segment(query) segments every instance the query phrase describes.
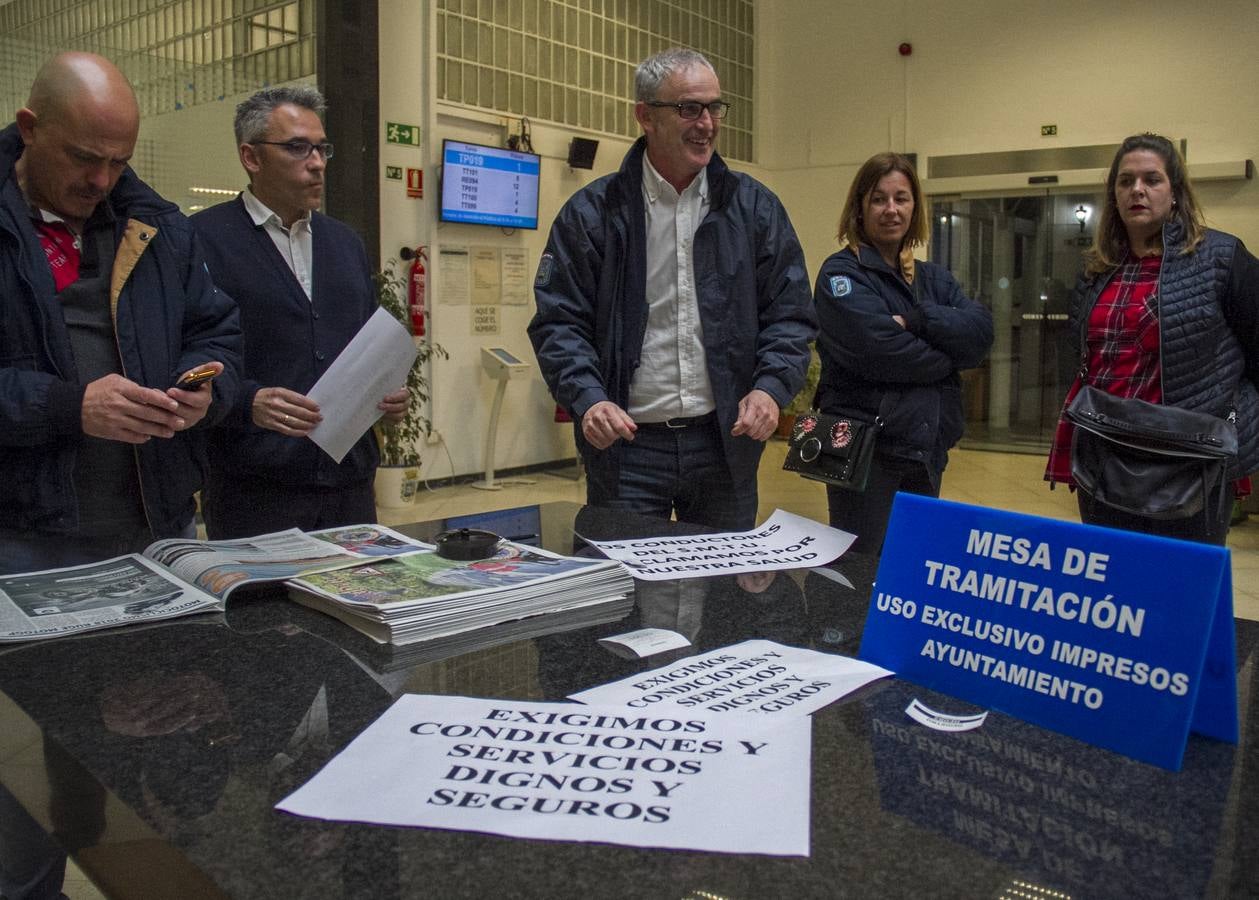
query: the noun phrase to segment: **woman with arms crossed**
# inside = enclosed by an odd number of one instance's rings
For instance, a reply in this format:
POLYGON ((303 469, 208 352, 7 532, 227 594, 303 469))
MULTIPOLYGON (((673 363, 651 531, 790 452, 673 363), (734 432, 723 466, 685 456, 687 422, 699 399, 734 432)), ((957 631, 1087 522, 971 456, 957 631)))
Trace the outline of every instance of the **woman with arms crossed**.
POLYGON ((884 152, 869 159, 858 172, 850 188, 839 223, 840 250, 825 261, 818 276, 814 297, 820 328, 817 344, 822 366, 817 402, 822 412, 849 414, 868 421, 882 421, 867 489, 859 492, 827 485, 830 525, 859 535, 852 549, 866 553, 880 552, 894 495, 899 490, 937 497, 948 452, 964 431, 959 371, 979 365, 992 345, 992 316, 983 305, 965 296, 947 268, 913 258, 913 248, 927 243, 927 219, 918 179, 907 157, 884 152))

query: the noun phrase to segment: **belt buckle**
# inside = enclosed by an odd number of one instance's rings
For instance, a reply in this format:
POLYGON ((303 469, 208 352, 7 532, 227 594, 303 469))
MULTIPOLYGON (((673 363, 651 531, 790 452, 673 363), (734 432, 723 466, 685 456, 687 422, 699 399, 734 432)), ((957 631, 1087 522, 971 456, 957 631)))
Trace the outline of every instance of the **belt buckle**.
POLYGON ((666 419, 664 423, 668 429, 683 429, 687 427, 692 423, 684 417, 674 417, 676 418, 666 419), (677 424, 674 423, 676 419, 677 424))

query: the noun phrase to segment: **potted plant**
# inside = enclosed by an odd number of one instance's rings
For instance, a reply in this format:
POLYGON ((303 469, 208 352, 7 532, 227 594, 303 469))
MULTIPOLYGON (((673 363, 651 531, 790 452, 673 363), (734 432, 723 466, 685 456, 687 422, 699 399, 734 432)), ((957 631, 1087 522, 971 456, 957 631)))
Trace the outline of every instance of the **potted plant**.
MULTIPOLYGON (((408 374, 407 387, 410 393, 410 404, 406 416, 398 423, 377 422, 375 430, 380 450, 380 462, 375 481, 376 499, 379 506, 390 508, 406 506, 414 502, 420 479, 421 441, 431 430, 431 421, 422 413, 428 398, 429 384, 424 375, 425 364, 435 355, 445 359, 449 356, 442 346, 429 340, 418 342, 418 355, 408 374)), ((379 305, 413 333, 407 298, 407 280, 398 272, 396 260, 390 259, 384 268, 373 276, 376 286, 379 305)))
POLYGON ((800 391, 785 408, 781 411, 777 433, 779 437, 786 439, 790 436, 796 417, 814 408, 814 398, 820 379, 820 360, 815 346, 811 344, 810 348, 811 356, 804 384, 800 391))

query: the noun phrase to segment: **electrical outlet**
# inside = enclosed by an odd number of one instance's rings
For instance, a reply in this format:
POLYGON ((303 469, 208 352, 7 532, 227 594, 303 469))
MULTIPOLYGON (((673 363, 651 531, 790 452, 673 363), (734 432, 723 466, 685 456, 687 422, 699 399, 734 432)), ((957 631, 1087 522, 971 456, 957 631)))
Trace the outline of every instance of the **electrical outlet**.
POLYGON ((434 429, 426 435, 426 444, 430 446, 438 445, 443 442, 443 436, 438 430, 434 429))

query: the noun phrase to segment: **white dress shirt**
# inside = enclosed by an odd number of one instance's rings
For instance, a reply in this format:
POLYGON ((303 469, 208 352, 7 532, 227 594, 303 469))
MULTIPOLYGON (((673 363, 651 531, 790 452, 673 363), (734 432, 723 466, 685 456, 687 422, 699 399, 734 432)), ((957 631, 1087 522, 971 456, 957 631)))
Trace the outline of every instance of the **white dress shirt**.
POLYGON ((646 292, 648 315, 639 368, 634 373, 629 392, 629 415, 638 422, 660 422, 671 418, 702 416, 716 408, 707 368, 696 288, 693 258, 693 238, 710 207, 706 171, 702 169, 680 195, 656 170, 643 154, 643 193, 646 215, 646 292))
POLYGON ((263 226, 304 291, 309 301, 312 293, 311 269, 313 253, 311 222, 312 217, 309 211, 286 229, 280 217, 255 196, 249 187, 242 194, 246 209, 255 225, 263 226))

